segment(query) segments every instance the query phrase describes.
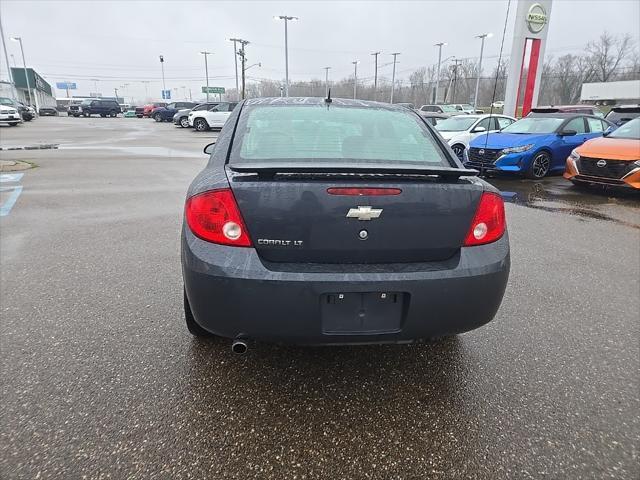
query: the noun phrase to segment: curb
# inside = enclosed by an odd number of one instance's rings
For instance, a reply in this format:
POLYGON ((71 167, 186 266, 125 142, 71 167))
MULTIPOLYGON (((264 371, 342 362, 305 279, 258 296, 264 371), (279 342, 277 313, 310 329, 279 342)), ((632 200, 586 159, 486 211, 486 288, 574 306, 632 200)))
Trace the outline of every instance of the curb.
POLYGON ((59 144, 39 144, 41 145, 25 146, 16 146, 4 147, 0 147, 0 151, 5 151, 28 150, 37 150, 54 149, 58 149, 59 144))

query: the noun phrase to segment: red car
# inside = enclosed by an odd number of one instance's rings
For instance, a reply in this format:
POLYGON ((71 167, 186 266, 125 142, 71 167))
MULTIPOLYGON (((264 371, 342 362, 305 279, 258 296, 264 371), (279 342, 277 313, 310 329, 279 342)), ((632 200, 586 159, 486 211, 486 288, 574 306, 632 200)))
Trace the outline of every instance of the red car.
POLYGON ((151 113, 155 108, 162 107, 166 107, 167 103, 165 102, 157 102, 145 105, 144 106, 143 111, 142 113, 143 117, 150 117, 151 113))

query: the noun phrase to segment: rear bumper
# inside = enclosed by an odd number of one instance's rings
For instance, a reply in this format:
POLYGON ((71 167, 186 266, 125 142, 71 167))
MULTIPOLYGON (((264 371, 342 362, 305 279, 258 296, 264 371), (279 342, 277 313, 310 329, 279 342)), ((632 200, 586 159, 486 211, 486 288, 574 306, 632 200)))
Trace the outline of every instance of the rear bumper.
POLYGON ((193 236, 188 229, 184 229, 182 240, 182 267, 186 293, 196 321, 204 328, 217 335, 230 338, 241 336, 246 338, 291 343, 310 344, 401 343, 472 330, 492 320, 500 305, 508 279, 510 264, 508 234, 493 244, 460 249, 460 254, 448 261, 435 264, 357 265, 318 265, 300 264, 267 268, 253 248, 226 247, 205 242, 193 236), (394 332, 345 334, 325 333, 327 320, 321 312, 321 295, 353 292, 403 292, 405 297, 399 328, 394 332))

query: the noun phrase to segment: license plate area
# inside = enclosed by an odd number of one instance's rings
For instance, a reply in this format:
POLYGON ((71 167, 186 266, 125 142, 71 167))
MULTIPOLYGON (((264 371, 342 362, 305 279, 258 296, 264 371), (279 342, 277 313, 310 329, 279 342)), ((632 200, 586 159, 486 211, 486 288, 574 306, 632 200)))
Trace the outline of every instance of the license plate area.
POLYGON ((396 333, 400 331, 403 317, 407 294, 402 292, 348 292, 325 294, 321 296, 321 312, 323 333, 327 335, 396 333))

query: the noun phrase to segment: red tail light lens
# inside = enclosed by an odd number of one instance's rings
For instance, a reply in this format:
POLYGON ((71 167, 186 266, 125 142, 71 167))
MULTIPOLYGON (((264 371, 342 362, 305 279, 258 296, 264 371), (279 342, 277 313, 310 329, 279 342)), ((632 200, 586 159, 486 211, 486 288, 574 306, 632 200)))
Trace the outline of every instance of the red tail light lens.
POLYGON ((393 195, 397 195, 401 194, 402 190, 397 188, 368 188, 346 187, 345 188, 339 187, 335 187, 333 188, 328 188, 327 191, 330 195, 357 196, 374 196, 393 195))
POLYGON ((482 195, 469 231, 464 242, 465 247, 491 243, 501 238, 504 233, 506 225, 504 207, 504 202, 501 196, 494 193, 484 192, 482 195))
POLYGON ((185 208, 185 215, 188 226, 197 237, 209 242, 226 245, 250 247, 252 244, 234 196, 230 189, 220 189, 208 191, 194 196, 187 200, 185 208))

